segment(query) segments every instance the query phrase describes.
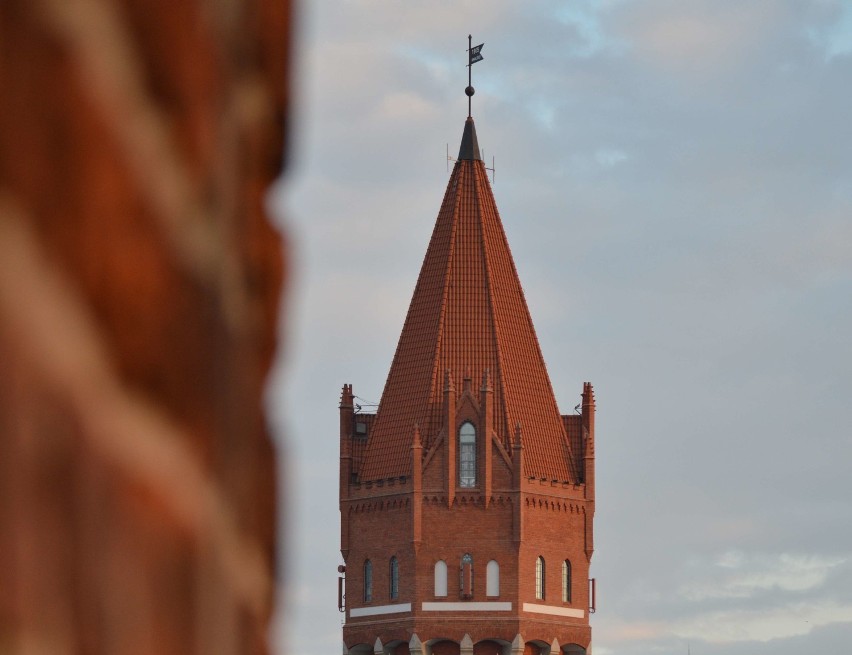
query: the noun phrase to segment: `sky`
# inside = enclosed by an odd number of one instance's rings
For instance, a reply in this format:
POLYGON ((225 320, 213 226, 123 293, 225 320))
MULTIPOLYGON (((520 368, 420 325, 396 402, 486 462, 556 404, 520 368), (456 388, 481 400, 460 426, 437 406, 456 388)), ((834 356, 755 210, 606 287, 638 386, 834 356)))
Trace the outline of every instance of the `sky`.
POLYGON ((493 188, 560 408, 571 413, 586 380, 595 384, 597 403, 596 549, 590 574, 597 579, 598 611, 592 617, 594 655, 704 654, 723 655, 849 655, 852 634, 852 248, 852 1, 832 0, 430 0, 315 0, 300 7, 294 87, 296 102, 288 174, 270 195, 269 206, 288 234, 292 262, 281 349, 266 399, 287 484, 282 488, 283 581, 287 589, 273 631, 279 653, 297 655, 341 652, 341 617, 335 604, 339 546, 337 405, 344 382, 364 401, 378 402, 448 178, 446 152, 457 153, 467 109, 466 35, 486 44, 474 69, 473 113, 486 160, 496 168, 493 188))

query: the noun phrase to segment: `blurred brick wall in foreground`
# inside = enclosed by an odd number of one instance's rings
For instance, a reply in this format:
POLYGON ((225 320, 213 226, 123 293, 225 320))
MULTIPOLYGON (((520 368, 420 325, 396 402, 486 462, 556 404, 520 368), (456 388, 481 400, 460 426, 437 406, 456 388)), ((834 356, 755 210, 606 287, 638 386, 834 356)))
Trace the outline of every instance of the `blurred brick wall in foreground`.
POLYGON ((281 170, 287 102, 289 3, 285 0, 1 0, 0 5, 0 653, 212 654, 264 653, 274 585, 275 483, 273 453, 261 411, 262 389, 273 354, 282 271, 282 243, 264 217, 264 191, 281 170))

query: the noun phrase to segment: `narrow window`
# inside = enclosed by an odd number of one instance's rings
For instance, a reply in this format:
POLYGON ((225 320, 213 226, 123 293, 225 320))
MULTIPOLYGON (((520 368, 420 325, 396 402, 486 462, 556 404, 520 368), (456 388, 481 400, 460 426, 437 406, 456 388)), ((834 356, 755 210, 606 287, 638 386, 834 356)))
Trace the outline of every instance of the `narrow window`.
POLYGON ((486 570, 486 596, 493 597, 499 596, 499 565, 497 561, 492 560, 488 562, 486 570))
POLYGON ((444 560, 440 560, 435 564, 434 571, 434 592, 436 597, 447 597, 447 565, 444 560))
POLYGON ((564 560, 562 564, 562 601, 565 603, 571 603, 571 564, 569 560, 564 560))
POLYGON ((536 577, 535 581, 536 589, 535 588, 536 595, 536 599, 541 600, 545 600, 545 562, 542 556, 539 556, 536 560, 536 564, 535 573, 536 577))
POLYGON ((389 579, 390 599, 393 600, 398 599, 399 575, 398 559, 393 555, 390 560, 389 571, 389 579))
POLYGON ((372 564, 369 559, 364 562, 364 601, 368 602, 372 601, 372 564))
POLYGON ((461 427, 459 431, 459 481, 460 487, 475 487, 476 483, 476 432, 473 424, 469 422, 465 422, 461 427))
POLYGON ((471 599, 473 595, 473 557, 467 552, 462 558, 460 572, 460 590, 462 598, 471 599))

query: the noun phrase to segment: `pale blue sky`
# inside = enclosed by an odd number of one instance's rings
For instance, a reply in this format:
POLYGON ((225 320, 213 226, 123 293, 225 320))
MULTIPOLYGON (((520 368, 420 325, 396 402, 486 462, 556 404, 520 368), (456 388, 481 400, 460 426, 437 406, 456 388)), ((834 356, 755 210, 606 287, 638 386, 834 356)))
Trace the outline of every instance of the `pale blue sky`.
POLYGON ((268 395, 273 421, 285 434, 288 612, 276 631, 281 653, 308 655, 340 651, 340 617, 336 608, 336 566, 340 564, 337 497, 337 401, 343 382, 367 400, 379 397, 447 180, 445 149, 457 150, 466 111, 466 36, 485 43, 484 61, 474 67, 474 115, 487 158, 496 157, 495 194, 562 412, 573 409, 585 380, 594 382, 598 399, 598 507, 593 575, 599 580, 599 610, 592 620, 596 655, 676 654, 751 655, 794 655, 805 651, 845 655, 852 640, 852 508, 849 479, 852 412, 852 3, 838 0, 607 0, 575 2, 328 0, 303 4, 297 70, 297 116, 289 177, 273 195, 272 206, 286 221, 294 253, 284 359, 268 395))

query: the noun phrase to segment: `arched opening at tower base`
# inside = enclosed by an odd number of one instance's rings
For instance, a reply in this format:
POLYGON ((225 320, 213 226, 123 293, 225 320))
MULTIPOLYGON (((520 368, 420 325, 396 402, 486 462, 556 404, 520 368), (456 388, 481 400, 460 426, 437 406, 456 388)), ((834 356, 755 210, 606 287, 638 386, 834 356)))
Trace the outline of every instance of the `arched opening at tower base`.
POLYGON ((585 648, 576 643, 564 645, 555 650, 552 645, 540 640, 531 640, 525 643, 524 651, 524 655, 586 655, 587 651, 585 648))
POLYGON ((408 642, 398 640, 390 642, 386 645, 386 651, 394 655, 410 655, 410 648, 408 642))
POLYGON ((505 655, 508 653, 511 646, 510 642, 506 642, 501 640, 484 640, 474 644, 473 655, 505 655))
POLYGON ((549 651, 549 645, 544 642, 536 641, 529 641, 525 643, 523 655, 546 655, 549 651))
POLYGON ((460 645, 456 642, 449 640, 441 640, 431 644, 430 655, 460 655, 460 645))
POLYGON ((347 652, 347 655, 373 655, 373 645, 365 644, 361 643, 363 644, 358 644, 348 649, 348 653, 344 648, 344 652, 347 652))

